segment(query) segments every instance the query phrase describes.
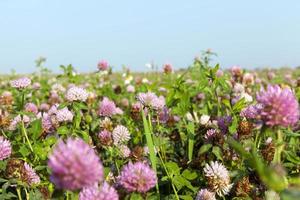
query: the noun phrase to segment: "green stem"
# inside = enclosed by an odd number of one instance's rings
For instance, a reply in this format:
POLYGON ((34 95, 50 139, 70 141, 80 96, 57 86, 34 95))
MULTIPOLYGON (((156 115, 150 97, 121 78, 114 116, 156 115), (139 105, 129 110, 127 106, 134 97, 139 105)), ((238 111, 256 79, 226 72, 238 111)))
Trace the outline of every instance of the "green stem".
POLYGON ((19 187, 18 186, 17 191, 18 199, 21 200, 22 200, 21 192, 19 187))
POLYGON ((69 191, 66 191, 66 200, 69 200, 69 198, 70 194, 69 196, 69 191))
POLYGON ((162 158, 159 152, 158 153, 158 154, 164 169, 167 175, 171 182, 172 188, 174 192, 176 199, 179 200, 178 194, 176 189, 173 183, 173 180, 168 171, 162 158))
POLYGON ((33 152, 33 149, 29 140, 26 129, 25 128, 23 118, 21 121, 21 130, 25 137, 31 151, 33 152))
POLYGON ((256 148, 258 148, 258 142, 259 134, 261 133, 257 132, 256 131, 255 139, 254 143, 256 148))
POLYGON ((27 189, 24 187, 25 192, 26 196, 26 200, 30 200, 29 197, 29 195, 27 189))
MULTIPOLYGON (((148 148, 149 149, 150 159, 153 171, 154 169, 155 173, 157 173, 156 162, 156 156, 155 154, 153 140, 152 135, 152 131, 151 118, 149 113, 148 116, 149 123, 148 123, 144 112, 142 109, 142 114, 144 129, 145 134, 148 148)), ((159 188, 157 183, 156 185, 156 189, 158 194, 159 194, 159 188)))
POLYGON ((21 98, 21 109, 23 109, 25 100, 25 95, 23 91, 21 93, 22 97, 21 98))
POLYGON ((5 136, 7 139, 7 136, 4 131, 3 128, 1 131, 3 136, 5 136))
POLYGON ((275 152, 273 162, 276 163, 280 163, 281 161, 281 155, 284 148, 284 144, 282 144, 283 142, 283 136, 281 130, 278 129, 277 134, 277 145, 278 145, 276 149, 275 148, 275 152))

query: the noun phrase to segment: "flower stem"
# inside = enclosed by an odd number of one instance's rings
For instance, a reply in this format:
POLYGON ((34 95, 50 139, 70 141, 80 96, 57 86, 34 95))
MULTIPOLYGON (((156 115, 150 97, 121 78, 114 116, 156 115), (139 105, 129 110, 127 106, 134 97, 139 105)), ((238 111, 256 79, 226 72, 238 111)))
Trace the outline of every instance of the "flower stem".
MULTIPOLYGON (((155 153, 153 140, 152 135, 152 129, 151 118, 150 114, 148 114, 148 118, 149 122, 147 120, 144 112, 142 109, 142 114, 144 129, 145 134, 148 148, 149 149, 150 159, 152 167, 152 168, 155 172, 157 175, 156 161, 156 157, 155 153)), ((159 188, 157 183, 156 185, 156 189, 158 194, 159 194, 159 188)))
POLYGON ((179 200, 179 199, 176 188, 175 187, 173 183, 173 180, 168 171, 162 158, 159 152, 158 153, 158 154, 164 169, 167 175, 171 182, 172 188, 174 192, 176 199, 179 200))
POLYGON ((25 137, 31 151, 33 152, 33 149, 29 140, 26 129, 25 128, 23 118, 21 121, 21 130, 25 137))
POLYGON ((21 93, 21 109, 23 109, 25 100, 25 95, 23 91, 21 93))
POLYGON ((18 186, 17 191, 18 199, 21 200, 22 200, 21 192, 19 187, 18 186))
POLYGON ((25 192, 26 196, 26 200, 30 200, 30 199, 27 189, 24 187, 25 192))
POLYGON ((275 152, 273 162, 276 163, 280 163, 281 161, 281 154, 284 148, 284 144, 282 144, 283 142, 283 136, 281 130, 278 129, 277 134, 277 145, 278 145, 276 149, 275 148, 275 152))

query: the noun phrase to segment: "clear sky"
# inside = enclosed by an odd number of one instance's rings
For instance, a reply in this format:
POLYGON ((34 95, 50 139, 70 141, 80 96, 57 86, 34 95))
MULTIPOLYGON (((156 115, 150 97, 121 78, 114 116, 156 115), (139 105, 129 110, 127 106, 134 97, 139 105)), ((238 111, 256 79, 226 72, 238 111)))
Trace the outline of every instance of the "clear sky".
POLYGON ((47 58, 46 66, 55 71, 59 70, 59 65, 72 63, 80 71, 95 71, 98 60, 106 59, 117 69, 121 69, 121 65, 125 64, 134 70, 145 70, 145 64, 153 61, 160 66, 165 62, 172 63, 176 68, 188 66, 195 56, 203 50, 210 48, 219 54, 216 60, 223 67, 238 65, 248 68, 267 66, 280 66, 284 65, 295 66, 300 65, 300 0, 254 0, 248 1, 234 0, 191 0, 187 1, 171 0, 152 0, 148 1, 138 0, 30 0, 0 0, 0 73, 10 72, 13 67, 19 73, 26 73, 35 70, 34 61, 39 55, 47 58))

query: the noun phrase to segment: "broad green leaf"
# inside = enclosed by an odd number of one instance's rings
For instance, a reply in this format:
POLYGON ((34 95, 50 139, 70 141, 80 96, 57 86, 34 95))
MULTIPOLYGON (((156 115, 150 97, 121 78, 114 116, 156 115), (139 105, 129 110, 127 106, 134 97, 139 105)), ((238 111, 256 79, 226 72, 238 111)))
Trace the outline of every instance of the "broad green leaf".
POLYGON ((213 144, 205 144, 201 146, 199 150, 198 154, 200 154, 200 155, 205 153, 211 149, 212 145, 213 144))

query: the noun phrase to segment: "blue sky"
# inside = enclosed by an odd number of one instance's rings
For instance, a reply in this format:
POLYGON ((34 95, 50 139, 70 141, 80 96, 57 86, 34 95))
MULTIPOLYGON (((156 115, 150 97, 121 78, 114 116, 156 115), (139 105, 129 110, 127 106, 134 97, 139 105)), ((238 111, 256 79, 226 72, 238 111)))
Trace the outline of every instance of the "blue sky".
POLYGON ((209 47, 219 54, 216 60, 223 68, 238 65, 247 68, 270 66, 276 67, 284 65, 295 66, 300 65, 300 1, 296 0, 275 1, 265 0, 240 1, 236 0, 209 0, 205 1, 199 0, 182 1, 176 0, 154 0, 150 1, 132 0, 120 1, 112 0, 108 1, 94 0, 0 0, 0 73, 7 73, 13 68, 20 73, 27 73, 35 70, 34 61, 39 56, 47 57, 46 66, 55 71, 59 70, 59 65, 72 63, 79 71, 95 71, 98 60, 106 59, 113 65, 116 70, 121 69, 121 65, 125 64, 134 70, 145 70, 145 63, 153 61, 159 65, 167 62, 172 63, 176 68, 188 66, 195 56, 209 47))

